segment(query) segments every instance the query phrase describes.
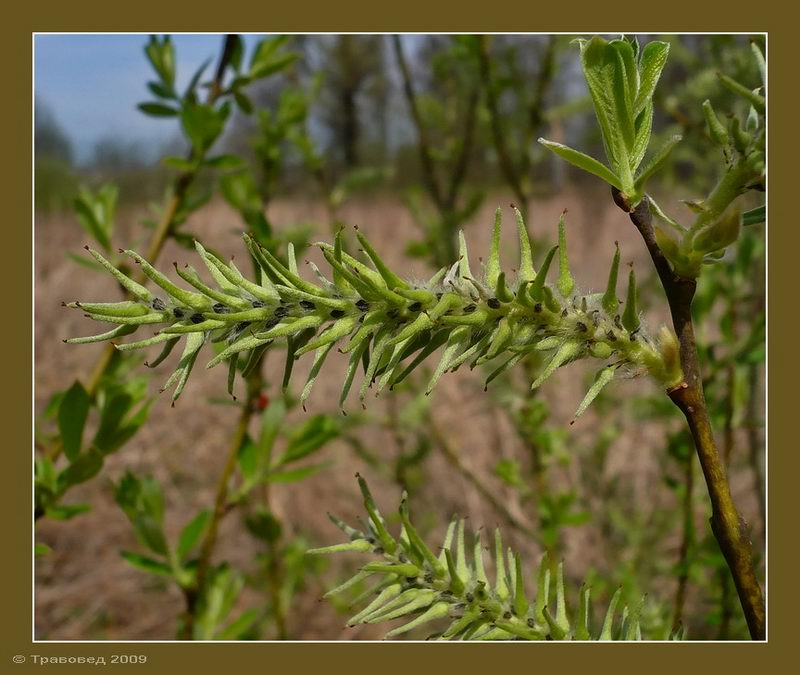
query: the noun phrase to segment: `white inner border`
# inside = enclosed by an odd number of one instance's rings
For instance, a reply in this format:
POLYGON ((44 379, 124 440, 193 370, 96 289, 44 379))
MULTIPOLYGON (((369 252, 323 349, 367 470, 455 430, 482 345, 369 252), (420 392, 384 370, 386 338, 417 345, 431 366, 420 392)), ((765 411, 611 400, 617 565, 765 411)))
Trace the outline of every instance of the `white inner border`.
MULTIPOLYGON (((31 640, 33 644, 205 644, 341 644, 376 644, 397 645, 418 643, 427 644, 461 644, 457 641, 389 640, 197 640, 37 640, 35 636, 35 521, 31 520, 31 640)), ((38 35, 143 35, 160 34, 183 35, 225 35, 225 32, 181 31, 164 31, 64 32, 32 32, 31 50, 32 76, 31 160, 32 222, 31 234, 32 266, 31 270, 32 348, 32 377, 35 370, 35 189, 35 158, 34 147, 35 119, 35 40, 38 35)), ((767 644, 769 640, 769 596, 768 592, 769 560, 769 534, 768 443, 769 311, 768 275, 765 271, 765 308, 766 320, 765 345, 766 349, 764 386, 765 390, 764 446, 765 510, 767 517, 765 525, 765 575, 764 594, 767 619, 767 639, 760 643, 744 640, 687 640, 670 644, 767 644)), ((616 34, 615 31, 594 30, 590 31, 507 32, 499 31, 482 33, 437 31, 419 32, 361 31, 313 32, 285 31, 275 33, 226 31, 246 35, 417 35, 559 35, 616 34)), ((670 32, 644 30, 640 31, 627 31, 628 34, 667 35, 762 35, 765 39, 765 57, 767 64, 767 83, 769 75, 769 43, 768 32, 721 31, 717 32, 691 31, 670 32)), ((765 224, 765 270, 769 268, 768 191, 764 193, 767 216, 765 224)), ((31 515, 35 507, 33 485, 35 474, 35 447, 32 435, 31 472, 31 515)), ((31 411, 31 431, 35 424, 35 380, 32 388, 31 411)), ((524 641, 487 641, 483 644, 498 644, 503 645, 528 644, 524 641)), ((769 105, 764 119, 767 119, 767 173, 769 162, 769 127, 768 123, 769 105)), ((669 641, 643 640, 632 644, 664 644, 669 641)), ((616 644, 597 641, 591 644, 616 644)), ((550 644, 564 644, 552 640, 550 644)))

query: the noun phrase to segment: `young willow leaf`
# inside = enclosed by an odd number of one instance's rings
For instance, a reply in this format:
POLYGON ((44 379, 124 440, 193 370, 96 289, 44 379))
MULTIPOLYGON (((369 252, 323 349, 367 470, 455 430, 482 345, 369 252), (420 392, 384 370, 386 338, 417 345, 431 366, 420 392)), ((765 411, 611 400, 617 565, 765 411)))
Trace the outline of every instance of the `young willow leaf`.
POLYGON ((556 154, 575 166, 598 177, 610 185, 622 191, 623 189, 623 184, 620 178, 610 169, 599 161, 592 157, 570 147, 556 142, 547 140, 539 137, 538 142, 556 154))

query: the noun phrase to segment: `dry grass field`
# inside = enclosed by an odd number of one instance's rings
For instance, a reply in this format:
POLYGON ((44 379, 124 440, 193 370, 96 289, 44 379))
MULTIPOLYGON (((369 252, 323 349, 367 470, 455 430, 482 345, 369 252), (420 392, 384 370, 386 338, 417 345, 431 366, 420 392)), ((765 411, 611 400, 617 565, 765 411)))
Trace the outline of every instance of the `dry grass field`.
MULTIPOLYGON (((198 510, 212 505, 215 484, 236 419, 235 409, 209 401, 224 391, 225 369, 197 368, 175 409, 163 398, 154 404, 150 419, 133 441, 111 457, 99 478, 77 488, 67 501, 90 501, 93 510, 68 522, 41 521, 37 526, 37 540, 52 546, 52 553, 37 561, 35 602, 37 639, 171 639, 184 602, 176 589, 132 568, 120 558, 119 551, 138 547, 129 523, 114 502, 109 483, 127 469, 159 478, 167 498, 167 532, 174 536, 198 510)), ((36 411, 40 414, 50 395, 87 371, 104 345, 68 346, 61 338, 87 333, 90 327, 80 313, 60 308, 61 301, 107 299, 117 293, 111 278, 84 270, 66 258, 66 252, 82 253, 83 234, 72 215, 43 215, 36 220, 35 359, 36 411)), ((525 468, 530 460, 503 411, 483 389, 482 374, 463 369, 444 378, 430 401, 438 425, 463 463, 523 522, 535 526, 531 503, 524 503, 493 474, 498 458, 517 458, 525 468)), ((529 227, 535 238, 553 241, 559 214, 567 207, 570 254, 578 283, 585 288, 602 288, 613 251, 612 242, 619 239, 625 262, 633 260, 646 286, 651 267, 638 234, 605 194, 583 192, 552 196, 532 203, 529 227)), ((314 546, 339 541, 325 513, 354 518, 362 509, 353 473, 360 471, 369 479, 380 506, 391 511, 400 502, 397 482, 366 465, 349 443, 339 439, 323 451, 332 467, 301 483, 275 486, 273 506, 290 533, 302 533, 314 546)), ((442 453, 434 449, 421 467, 426 479, 413 496, 413 507, 436 540, 454 512, 468 517, 473 527, 501 525, 508 538, 532 564, 541 550, 505 522, 442 453)), ((635 507, 643 524, 660 509, 675 505, 675 495, 663 487, 660 468, 664 460, 663 426, 634 419, 626 408, 626 432, 611 443, 602 474, 628 485, 626 510, 635 507)), ((563 552, 569 577, 579 580, 588 570, 609 571, 622 564, 637 565, 640 555, 664 571, 675 561, 678 532, 656 542, 609 543, 592 517, 586 524, 566 529, 563 552)), ((344 618, 331 604, 318 602, 322 592, 354 568, 353 558, 339 555, 297 592, 289 617, 289 637, 302 640, 379 638, 386 626, 344 629, 344 618)), ((565 448, 577 461, 551 468, 554 484, 581 484, 581 458, 605 421, 592 409, 574 427, 567 426, 591 371, 578 364, 557 373, 541 393, 551 407, 553 423, 566 429, 565 448)), ((404 259, 403 248, 419 234, 401 201, 386 196, 347 203, 341 214, 345 222, 358 225, 394 266, 418 277, 431 273, 422 261, 404 259)), ((387 417, 408 402, 408 393, 373 398, 364 414, 369 422, 352 429, 362 446, 388 464, 401 452, 402 437, 387 426, 387 417)), ((238 216, 225 205, 214 201, 191 217, 186 228, 223 253, 242 256, 244 249, 237 235, 238 216)), ((233 511, 223 522, 216 557, 247 566, 258 550, 233 511)), ((325 365, 305 414, 337 411, 343 358, 325 365)), ((277 228, 301 222, 325 222, 323 206, 294 200, 274 202, 269 215, 277 228)), ((493 212, 498 204, 508 205, 507 195, 491 195, 466 231, 474 261, 488 248, 493 212)), ((756 519, 757 512, 744 460, 733 456, 732 484, 747 519, 756 519)), ((119 213, 117 243, 142 250, 141 210, 119 213)), ((284 356, 277 349, 267 357, 268 394, 277 395, 284 356)), ((665 574, 647 589, 656 603, 671 601, 674 579, 665 574)), ((164 269, 173 261, 194 263, 194 254, 171 243, 159 258, 164 269)), ((615 385, 639 393, 652 392, 652 382, 630 381, 615 385)), ((171 359, 157 369, 151 385, 153 396, 171 368, 171 359)), ((513 227, 506 227, 506 262, 511 266, 515 249, 513 227)), ((605 508, 599 495, 583 506, 595 516, 605 508)), ((667 317, 651 308, 646 313, 653 328, 667 317)), ((295 388, 311 364, 307 357, 299 362, 295 388)), ((258 595, 248 590, 241 598, 242 607, 258 601, 258 595)), ((701 533, 707 528, 703 513, 696 514, 701 533)), ((513 223, 510 209, 506 209, 506 223, 513 223)), ((291 416, 302 420, 299 408, 291 416)))

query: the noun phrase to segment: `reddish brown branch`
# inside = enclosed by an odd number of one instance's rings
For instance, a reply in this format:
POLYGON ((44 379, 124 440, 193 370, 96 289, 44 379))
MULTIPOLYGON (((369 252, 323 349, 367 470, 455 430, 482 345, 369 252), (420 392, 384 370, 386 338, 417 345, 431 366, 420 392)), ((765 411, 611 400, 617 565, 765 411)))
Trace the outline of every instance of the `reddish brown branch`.
MULTIPOLYGON (((764 599, 755 571, 752 547, 745 522, 740 515, 732 498, 724 464, 718 452, 705 401, 691 313, 691 307, 696 288, 696 280, 676 275, 656 242, 648 199, 646 198, 633 210, 627 209, 631 220, 640 232, 652 259, 667 297, 675 332, 680 343, 680 357, 685 380, 667 394, 685 416, 693 438, 712 506, 711 527, 731 572, 752 639, 764 640, 766 636, 766 619, 764 599)), ((614 201, 624 208, 624 198, 613 188, 614 201)))

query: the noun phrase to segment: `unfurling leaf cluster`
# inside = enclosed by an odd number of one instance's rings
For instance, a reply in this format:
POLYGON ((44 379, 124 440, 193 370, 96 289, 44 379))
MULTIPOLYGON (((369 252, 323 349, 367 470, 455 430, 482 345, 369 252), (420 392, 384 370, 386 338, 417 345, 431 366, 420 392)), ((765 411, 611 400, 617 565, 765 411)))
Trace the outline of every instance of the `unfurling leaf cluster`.
MULTIPOLYGON (((727 248, 739 238, 742 226, 765 222, 766 210, 763 205, 742 214, 737 204, 731 205, 738 196, 749 190, 764 191, 766 181, 766 128, 765 123, 766 101, 760 92, 762 87, 752 90, 720 73, 719 80, 721 85, 741 97, 748 107, 748 114, 744 120, 731 114, 724 124, 708 99, 702 104, 708 135, 714 145, 721 149, 725 164, 725 171, 710 195, 703 201, 686 203, 694 214, 694 221, 690 227, 683 227, 668 217, 656 206, 654 211, 665 227, 657 226, 655 232, 658 245, 679 275, 692 278, 697 277, 702 264, 713 264, 723 257, 727 248)), ((763 78, 765 74, 764 56, 757 45, 753 44, 752 49, 763 78)))
POLYGON ((173 401, 180 395, 204 344, 220 345, 216 354, 207 364, 209 368, 228 361, 230 394, 240 365, 245 377, 273 341, 285 339, 288 350, 283 384, 287 385, 295 358, 314 351, 314 362, 300 399, 305 402, 326 358, 335 346, 349 358, 339 403, 343 408, 359 368, 364 369, 358 395, 363 404, 370 387, 377 394, 399 383, 438 349, 443 353, 426 387, 429 394, 445 372, 496 360, 498 365, 487 377, 487 384, 535 350, 550 356, 531 386, 537 388, 560 366, 590 356, 606 362, 577 412, 582 413, 601 388, 615 377, 648 372, 667 388, 677 385, 681 378, 675 336, 663 327, 657 339, 650 338, 640 321, 633 269, 623 312, 616 291, 620 259, 618 246, 613 256, 606 292, 586 295, 577 290, 569 267, 564 216, 559 225, 559 244, 547 251, 538 273, 534 268, 531 243, 520 213, 516 212, 520 252, 517 276, 510 280, 500 266, 501 212, 497 210, 490 253, 480 276, 472 274, 463 233, 459 260, 421 284, 408 281, 390 270, 361 232, 356 232, 368 264, 343 251, 341 230, 333 244, 318 243, 332 271, 331 281, 312 263, 308 263, 318 277, 316 284, 300 277, 292 245, 285 263, 246 234, 243 239, 261 274, 254 282, 243 275, 233 262, 225 263, 197 242, 196 249, 216 285, 208 285, 192 267, 175 265, 177 274, 192 290, 177 285, 133 251, 125 251, 158 287, 158 293, 147 289, 110 264, 98 251, 89 251, 135 299, 114 303, 70 302, 93 320, 117 325, 111 330, 97 335, 66 340, 72 344, 116 340, 142 327, 157 328, 155 335, 131 343, 113 343, 121 352, 160 345, 163 351, 149 365, 161 363, 182 339, 185 345, 177 367, 163 387, 175 386, 173 401), (547 272, 557 256, 559 269, 556 285, 546 284, 547 272))
POLYGON ((330 597, 366 583, 370 586, 352 601, 352 606, 366 605, 348 620, 348 625, 373 624, 402 619, 406 622, 389 631, 385 637, 394 637, 424 626, 429 632, 429 639, 456 640, 640 640, 642 636, 639 617, 644 599, 631 607, 620 607, 621 588, 613 595, 601 626, 592 626, 589 586, 581 585, 576 611, 568 611, 562 563, 555 567, 555 581, 551 583, 551 564, 546 555, 541 561, 535 585, 530 583, 519 555, 504 547, 500 532, 496 530, 493 542, 483 542, 478 531, 468 553, 464 520, 452 520, 441 547, 432 548, 427 545, 412 522, 405 493, 399 509, 401 528, 397 538, 389 532, 364 479, 358 477, 369 519, 363 529, 353 528, 335 517, 328 516, 348 537, 348 542, 327 547, 308 550, 309 555, 346 552, 371 553, 375 559, 362 566, 355 575, 325 595, 330 597), (489 552, 491 578, 485 565, 486 543, 493 547, 489 552))
POLYGON ((674 146, 681 140, 680 136, 673 136, 640 168, 647 152, 652 130, 653 112, 653 96, 669 53, 669 43, 656 41, 650 42, 641 51, 637 39, 622 38, 609 41, 595 35, 591 40, 578 39, 582 66, 602 135, 605 152, 610 167, 592 157, 564 145, 543 139, 538 139, 544 146, 576 166, 597 176, 619 191, 629 211, 644 198, 646 184, 652 175, 661 168, 674 146))
POLYGON ((725 170, 711 194, 704 200, 685 202, 692 212, 693 224, 685 226, 666 214, 646 192, 647 182, 664 164, 675 145, 681 140, 680 136, 672 137, 643 164, 650 140, 653 115, 653 95, 669 53, 669 43, 653 41, 640 50, 637 39, 621 38, 609 41, 596 36, 589 40, 579 39, 582 67, 602 136, 608 165, 575 149, 544 139, 539 139, 544 146, 574 165, 599 177, 611 186, 615 201, 624 211, 631 212, 644 200, 660 222, 655 229, 657 244, 677 274, 687 278, 697 278, 703 264, 713 264, 723 256, 727 247, 737 240, 742 225, 763 222, 766 209, 759 207, 742 215, 737 207, 730 204, 746 190, 765 190, 766 99, 764 95, 766 67, 763 52, 753 43, 752 50, 762 76, 762 86, 752 90, 723 74, 719 74, 719 83, 743 99, 749 110, 745 120, 731 114, 727 123, 721 121, 709 100, 704 101, 703 108, 710 142, 722 149, 725 170))

